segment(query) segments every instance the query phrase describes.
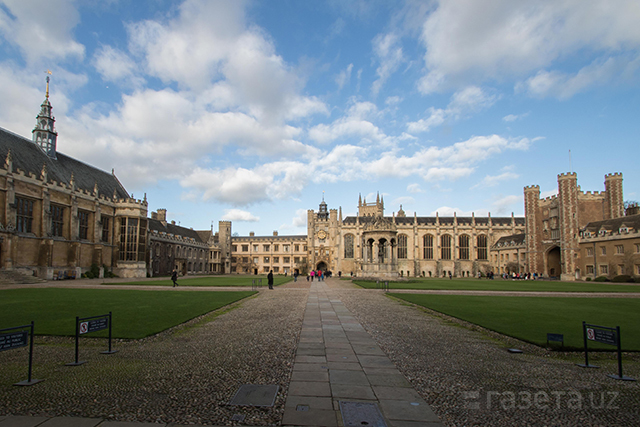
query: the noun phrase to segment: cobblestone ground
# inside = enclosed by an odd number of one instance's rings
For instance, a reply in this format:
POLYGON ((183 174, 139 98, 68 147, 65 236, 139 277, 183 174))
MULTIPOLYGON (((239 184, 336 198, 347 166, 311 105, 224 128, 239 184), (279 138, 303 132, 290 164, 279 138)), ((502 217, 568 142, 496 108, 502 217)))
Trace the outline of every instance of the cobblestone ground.
POLYGON ((38 337, 35 342, 34 378, 44 378, 45 382, 29 387, 13 387, 13 383, 27 379, 27 349, 0 352, 0 414, 98 417, 122 421, 135 421, 230 425, 238 424, 230 419, 237 413, 245 415, 244 425, 275 425, 281 420, 308 291, 301 289, 288 289, 280 287, 274 291, 262 290, 260 295, 237 303, 233 310, 222 309, 223 313, 210 314, 164 333, 142 340, 114 343, 117 354, 103 355, 98 353, 106 348, 106 340, 82 338, 79 358, 89 362, 79 367, 68 367, 63 364, 74 360, 74 339, 54 337, 38 337), (280 388, 274 407, 266 408, 227 406, 241 384, 278 384, 280 388))
MULTIPOLYGON (((640 388, 638 382, 617 381, 606 376, 617 372, 617 365, 612 355, 601 356, 595 362, 602 368, 585 370, 574 365, 582 360, 583 353, 563 354, 555 353, 488 331, 473 325, 389 298, 379 291, 364 291, 342 283, 335 283, 341 299, 374 338, 447 426, 631 426, 640 424, 640 388), (523 349, 525 354, 512 354, 506 350, 513 347, 523 349)), ((625 355, 632 360, 624 361, 625 374, 640 380, 640 357, 636 355, 625 355)))

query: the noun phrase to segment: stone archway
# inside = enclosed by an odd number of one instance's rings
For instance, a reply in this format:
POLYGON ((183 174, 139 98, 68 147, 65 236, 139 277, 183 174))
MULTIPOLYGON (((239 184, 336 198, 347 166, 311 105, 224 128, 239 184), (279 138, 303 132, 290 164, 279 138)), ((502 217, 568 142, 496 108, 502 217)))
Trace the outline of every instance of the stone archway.
POLYGON ((328 266, 327 265, 324 261, 320 261, 317 265, 316 267, 316 271, 318 270, 323 271, 323 272, 328 270, 328 266))
POLYGON ((547 253, 547 273, 549 277, 560 277, 562 272, 561 267, 561 255, 560 248, 557 246, 552 247, 547 253))

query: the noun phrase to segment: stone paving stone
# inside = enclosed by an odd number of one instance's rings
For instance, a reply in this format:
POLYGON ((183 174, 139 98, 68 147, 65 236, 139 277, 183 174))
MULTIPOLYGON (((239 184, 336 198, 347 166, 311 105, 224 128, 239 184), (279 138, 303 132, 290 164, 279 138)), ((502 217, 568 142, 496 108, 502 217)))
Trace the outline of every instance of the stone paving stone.
POLYGON ((329 366, 325 363, 295 363, 293 369, 294 372, 297 371, 316 372, 327 371, 329 366))
POLYGON ((385 368, 375 367, 363 367, 364 372, 368 375, 394 375, 399 373, 399 372, 396 367, 391 368, 389 367, 385 368))
POLYGON ((294 396, 308 396, 327 397, 331 397, 331 390, 328 382, 304 382, 292 381, 289 386, 288 394, 294 396))
POLYGON ((359 355, 358 357, 360 364, 364 367, 370 367, 391 368, 395 368, 395 365, 385 356, 377 356, 359 355))
POLYGON ((44 417, 18 416, 13 416, 9 415, 2 421, 0 421, 0 426, 5 427, 34 427, 39 425, 48 420, 48 418, 44 417))
POLYGON ((325 356, 307 356, 301 355, 303 356, 296 356, 295 360, 297 364, 298 362, 302 363, 326 363, 326 360, 327 361, 325 356))
POLYGON ((112 421, 106 420, 97 425, 100 427, 138 427, 153 426, 157 427, 162 425, 161 424, 146 422, 132 422, 112 421))
POLYGON ((401 387, 407 387, 412 388, 411 384, 407 381, 405 377, 399 373, 395 374, 387 375, 366 375, 372 385, 380 386, 401 387))
POLYGON ((325 356, 328 362, 358 363, 358 359, 356 355, 354 354, 332 354, 330 353, 325 356))
POLYGON ((444 427, 440 422, 418 422, 414 421, 394 420, 388 420, 388 427, 444 427))
POLYGON ((369 355, 386 356, 384 352, 380 348, 379 346, 375 345, 376 346, 369 345, 353 344, 352 347, 354 352, 359 355, 369 355))
POLYGON ((334 370, 329 371, 330 384, 340 384, 363 385, 370 385, 366 375, 362 371, 350 370, 334 370))
POLYGON ((403 401, 422 403, 423 401, 422 397, 412 388, 402 387, 396 387, 384 386, 372 385, 373 390, 379 400, 405 400, 403 401))
POLYGON ((326 354, 324 349, 315 349, 311 348, 313 349, 298 349, 296 353, 299 356, 325 356, 326 354))
POLYGON ((311 382, 329 382, 329 376, 326 370, 323 372, 314 372, 294 371, 291 379, 292 381, 311 382))
POLYGON ((294 408, 286 408, 284 414, 282 423, 286 425, 307 426, 330 427, 338 426, 336 412, 332 410, 316 410, 310 409, 307 411, 298 411, 294 408))
POLYGON ((433 412, 427 404, 420 403, 419 405, 413 405, 412 402, 408 402, 400 400, 379 400, 380 408, 385 417, 391 420, 419 421, 422 422, 439 422, 438 417, 433 412))
POLYGON ((331 397, 298 396, 288 396, 285 405, 286 408, 292 407, 296 409, 298 405, 306 405, 310 407, 310 409, 333 410, 333 402, 331 397))
POLYGON ((328 362, 327 364, 330 370, 334 369, 343 370, 355 370, 359 371, 363 369, 362 368, 361 365, 357 363, 341 362, 328 362))
POLYGON ((351 344, 347 341, 345 342, 326 342, 324 347, 328 350, 329 349, 351 349, 351 344))
POLYGON ((337 384, 331 384, 331 391, 334 398, 351 399, 377 400, 373 391, 370 386, 357 385, 337 384))
POLYGON ((103 421, 102 419, 86 418, 64 417, 55 417, 49 419, 43 423, 38 425, 38 427, 94 427, 98 425, 103 421))

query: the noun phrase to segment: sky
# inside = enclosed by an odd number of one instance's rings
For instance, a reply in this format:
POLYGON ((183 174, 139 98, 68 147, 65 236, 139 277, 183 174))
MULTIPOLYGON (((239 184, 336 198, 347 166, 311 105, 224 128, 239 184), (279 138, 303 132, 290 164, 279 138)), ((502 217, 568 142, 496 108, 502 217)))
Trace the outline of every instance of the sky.
POLYGON ((559 173, 576 172, 583 191, 603 191, 606 173, 622 172, 625 200, 640 200, 639 134, 640 128, 640 3, 636 0, 494 0, 490 1, 284 0, 185 0, 0 0, 0 127, 29 138, 45 92, 46 70, 51 70, 50 98, 58 132, 58 151, 115 174, 135 199, 147 197, 150 212, 165 207, 168 219, 188 228, 217 230, 219 220, 231 220, 234 234, 306 234, 307 209, 317 210, 323 197, 330 209, 342 208, 343 216, 356 215, 359 194, 370 203, 380 193, 388 216, 402 208, 407 215, 507 216, 524 214, 523 187, 538 184, 543 196, 555 195, 559 173))

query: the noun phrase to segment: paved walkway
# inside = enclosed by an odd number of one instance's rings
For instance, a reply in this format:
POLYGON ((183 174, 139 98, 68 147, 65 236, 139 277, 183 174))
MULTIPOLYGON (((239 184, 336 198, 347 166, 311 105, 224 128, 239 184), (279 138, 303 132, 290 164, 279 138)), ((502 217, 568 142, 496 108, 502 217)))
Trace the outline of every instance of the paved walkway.
POLYGON ((383 426, 384 421, 376 416, 382 414, 387 421, 386 425, 398 427, 423 426, 441 426, 438 418, 351 313, 324 282, 314 282, 311 286, 284 413, 283 425, 318 426, 383 426), (359 402, 352 405, 345 402, 359 402))

